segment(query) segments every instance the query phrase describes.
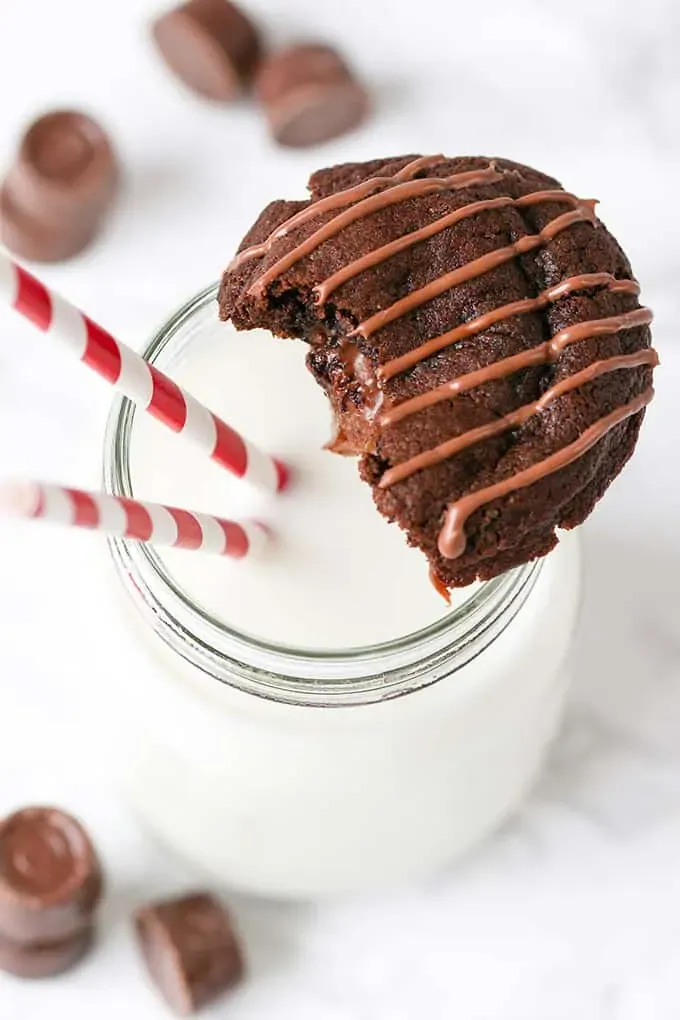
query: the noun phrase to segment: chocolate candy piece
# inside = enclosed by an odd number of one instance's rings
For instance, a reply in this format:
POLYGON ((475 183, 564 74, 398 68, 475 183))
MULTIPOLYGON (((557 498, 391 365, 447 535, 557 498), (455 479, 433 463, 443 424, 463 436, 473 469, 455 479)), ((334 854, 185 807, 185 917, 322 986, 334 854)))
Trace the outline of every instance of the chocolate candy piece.
POLYGON ((168 66, 188 87, 206 98, 219 101, 228 101, 237 97, 251 77, 260 53, 260 39, 255 28, 238 7, 227 0, 189 0, 185 4, 162 15, 153 25, 153 35, 160 53, 168 66))
POLYGON ((296 147, 308 146, 334 138, 356 127, 367 116, 369 101, 366 91, 355 79, 341 56, 326 45, 300 44, 275 53, 263 61, 258 71, 255 86, 257 96, 264 107, 272 134, 281 145, 296 147))
POLYGON ((41 224, 15 207, 6 189, 0 189, 0 239, 5 246, 23 259, 41 262, 57 262, 69 258, 83 250, 93 238, 92 228, 84 225, 80 229, 75 222, 61 229, 54 226, 41 224))
POLYGON ((101 897, 103 884, 100 866, 92 844, 81 825, 66 813, 53 808, 27 808, 10 816, 0 824, 0 936, 20 946, 28 947, 70 940, 90 927, 93 913, 101 897))
POLYGON ((94 928, 89 927, 67 940, 61 942, 38 944, 27 947, 0 937, 0 970, 22 978, 40 978, 54 976, 72 968, 85 956, 92 946, 94 938, 94 928))
POLYGON ((242 954, 227 913, 220 903, 209 894, 196 894, 177 899, 143 906, 135 915, 135 924, 141 948, 153 980, 169 1005, 181 1015, 188 1015, 217 998, 241 979, 244 969, 242 954))
POLYGON ((22 140, 15 160, 0 191, 0 237, 5 245, 20 256, 39 261, 56 261, 70 257, 82 251, 96 236, 116 194, 118 179, 118 166, 109 140, 98 124, 86 115, 73 111, 56 111, 40 118, 31 125, 22 140))

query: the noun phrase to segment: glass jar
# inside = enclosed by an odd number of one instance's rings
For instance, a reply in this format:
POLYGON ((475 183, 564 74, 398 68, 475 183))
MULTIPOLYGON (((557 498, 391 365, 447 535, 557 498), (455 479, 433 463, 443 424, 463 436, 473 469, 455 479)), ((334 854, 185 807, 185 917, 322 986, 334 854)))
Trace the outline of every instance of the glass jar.
MULTIPOLYGON (((182 589, 152 548, 115 539, 109 543, 132 636, 150 651, 150 670, 133 684, 126 712, 127 793, 136 810, 166 842, 229 885, 258 894, 304 898, 353 893, 416 880, 445 866, 495 829, 520 804, 534 782, 559 723, 568 681, 563 665, 578 609, 580 565, 577 538, 570 534, 547 559, 523 566, 477 588, 463 604, 428 628, 389 643, 331 654, 280 647, 242 635, 201 609, 182 589)), ((157 334, 144 353, 148 360, 168 372, 215 318, 213 286, 188 303, 157 334)), ((129 463, 137 412, 128 401, 118 399, 112 411, 105 446, 105 485, 114 494, 135 496, 129 463)))

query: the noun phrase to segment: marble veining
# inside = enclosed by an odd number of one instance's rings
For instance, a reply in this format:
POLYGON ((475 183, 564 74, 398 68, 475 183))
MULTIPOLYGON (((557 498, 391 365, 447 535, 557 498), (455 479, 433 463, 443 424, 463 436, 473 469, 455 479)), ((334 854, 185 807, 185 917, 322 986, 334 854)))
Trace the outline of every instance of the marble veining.
MULTIPOLYGON (((314 165, 402 151, 480 152, 515 157, 557 174, 570 189, 599 196, 601 215, 626 246, 656 317, 654 336, 663 361, 638 454, 585 528, 586 597, 570 664, 575 677, 566 722, 543 777, 523 811, 459 868, 422 888, 375 901, 320 907, 278 905, 231 898, 251 955, 251 981, 214 1015, 242 1020, 413 1020, 676 1020, 680 1013, 680 487, 678 452, 680 166, 680 17, 675 0, 573 0, 566 9, 546 0, 488 0, 483 6, 434 0, 390 2, 351 0, 338 4, 291 0, 284 17, 276 0, 251 0, 281 31, 286 20, 346 45, 377 91, 378 115, 363 132, 317 151, 281 154, 265 149, 260 124, 243 109, 216 111, 173 89, 143 45, 143 20, 159 6, 151 0, 124 0, 103 12, 82 0, 41 1, 39 34, 34 33, 34 5, 18 5, 1 33, 0 88, 4 97, 0 163, 8 161, 14 134, 29 115, 56 102, 84 102, 107 122, 129 165, 126 190, 107 235, 91 254, 43 275, 133 344, 140 344, 170 309, 218 274, 246 223, 271 195, 270 165, 277 161, 277 193, 297 194, 314 165)), ((102 847, 110 885, 101 947, 79 972, 50 986, 20 984, 0 976, 0 1018, 38 1020, 48 1005, 53 1020, 159 1020, 167 1014, 141 979, 126 928, 127 911, 141 898, 195 885, 201 878, 147 840, 114 792, 116 741, 102 707, 119 671, 145 668, 120 636, 102 587, 103 549, 86 538, 0 524, 0 812, 29 801, 56 802, 82 814, 102 847)), ((108 388, 0 309, 0 462, 3 471, 96 485, 108 388)))

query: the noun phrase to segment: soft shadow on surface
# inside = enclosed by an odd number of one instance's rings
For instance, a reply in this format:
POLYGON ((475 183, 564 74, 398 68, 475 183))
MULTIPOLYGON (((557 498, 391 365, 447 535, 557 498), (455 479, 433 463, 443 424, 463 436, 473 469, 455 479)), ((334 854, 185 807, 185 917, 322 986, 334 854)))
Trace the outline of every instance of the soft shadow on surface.
MULTIPOLYGON (((571 702, 585 706, 614 723, 627 726, 642 738, 649 720, 654 730, 649 735, 654 744, 666 712, 673 709, 675 716, 675 735, 680 734, 680 564, 680 547, 664 544, 661 535, 656 543, 623 540, 596 533, 586 535, 584 598, 581 616, 568 662, 574 679, 571 702)), ((669 750, 680 749, 677 739, 669 750)))
POLYGON ((573 839, 603 837, 606 842, 640 838, 665 825, 680 825, 680 554, 665 549, 661 540, 655 544, 626 541, 588 530, 584 536, 584 594, 579 622, 567 663, 572 680, 563 723, 531 796, 491 839, 468 855, 454 871, 463 882, 486 866, 512 868, 519 862, 540 864, 549 849, 556 860, 568 860, 573 839))
POLYGON ((277 902, 232 894, 228 898, 248 953, 248 968, 251 975, 270 977, 295 966, 303 956, 302 947, 308 937, 308 930, 314 923, 318 909, 310 904, 277 902))
POLYGON ((534 801, 558 802, 588 817, 591 822, 622 835, 639 833, 680 813, 680 559, 674 550, 635 541, 630 543, 596 534, 585 538, 585 593, 580 621, 569 659, 573 683, 562 730, 550 756, 545 774, 538 786, 534 801))

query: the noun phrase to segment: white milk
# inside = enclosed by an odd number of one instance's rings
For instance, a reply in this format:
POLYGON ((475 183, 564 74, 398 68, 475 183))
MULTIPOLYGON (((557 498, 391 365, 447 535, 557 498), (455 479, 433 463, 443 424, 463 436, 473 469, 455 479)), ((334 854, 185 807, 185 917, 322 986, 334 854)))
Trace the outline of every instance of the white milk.
POLYGON ((246 563, 164 549, 161 556, 181 586, 204 608, 244 633, 272 642, 313 649, 340 649, 384 642, 418 630, 445 615, 449 608, 430 583, 424 555, 408 547, 398 527, 388 525, 375 509, 369 487, 359 482, 356 460, 334 455, 323 449, 333 431, 327 398, 305 368, 305 343, 277 340, 263 330, 239 335, 231 327, 215 324, 208 335, 172 373, 176 381, 253 441, 295 467, 296 481, 287 495, 264 498, 147 417, 139 426, 131 457, 133 484, 147 499, 228 517, 255 516, 272 525, 277 536, 273 549, 259 562, 246 563))
MULTIPOLYGON (((375 693, 365 703, 323 708, 254 695, 197 668, 189 649, 172 650, 138 614, 129 613, 132 633, 153 651, 149 676, 134 682, 133 716, 141 732, 130 741, 130 797, 140 813, 165 841, 231 886, 262 894, 310 897, 344 894, 415 880, 447 864, 496 827, 520 803, 534 781, 559 722, 567 681, 561 668, 574 623, 579 591, 578 548, 571 536, 545 562, 531 593, 508 625, 460 669, 456 658, 428 667, 428 687, 411 678, 390 701, 375 693)), ((236 335, 229 327, 215 325, 213 306, 202 307, 183 331, 193 333, 188 355, 170 374, 259 444, 294 464, 299 474, 293 491, 281 498, 254 495, 145 416, 136 416, 131 445, 132 492, 139 497, 229 516, 255 515, 269 522, 279 537, 262 561, 232 562, 192 552, 162 551, 162 558, 175 582, 202 608, 241 633, 272 644, 337 653, 406 636, 451 612, 429 582, 426 558, 407 547, 402 533, 379 516, 353 462, 321 450, 331 431, 326 399, 304 367, 304 344, 275 340, 265 334, 236 335)), ((468 590, 453 594, 457 606, 472 598, 468 590)), ((380 673, 382 651, 366 653, 380 673)), ((328 706, 343 704, 342 692, 328 696, 328 706)))

